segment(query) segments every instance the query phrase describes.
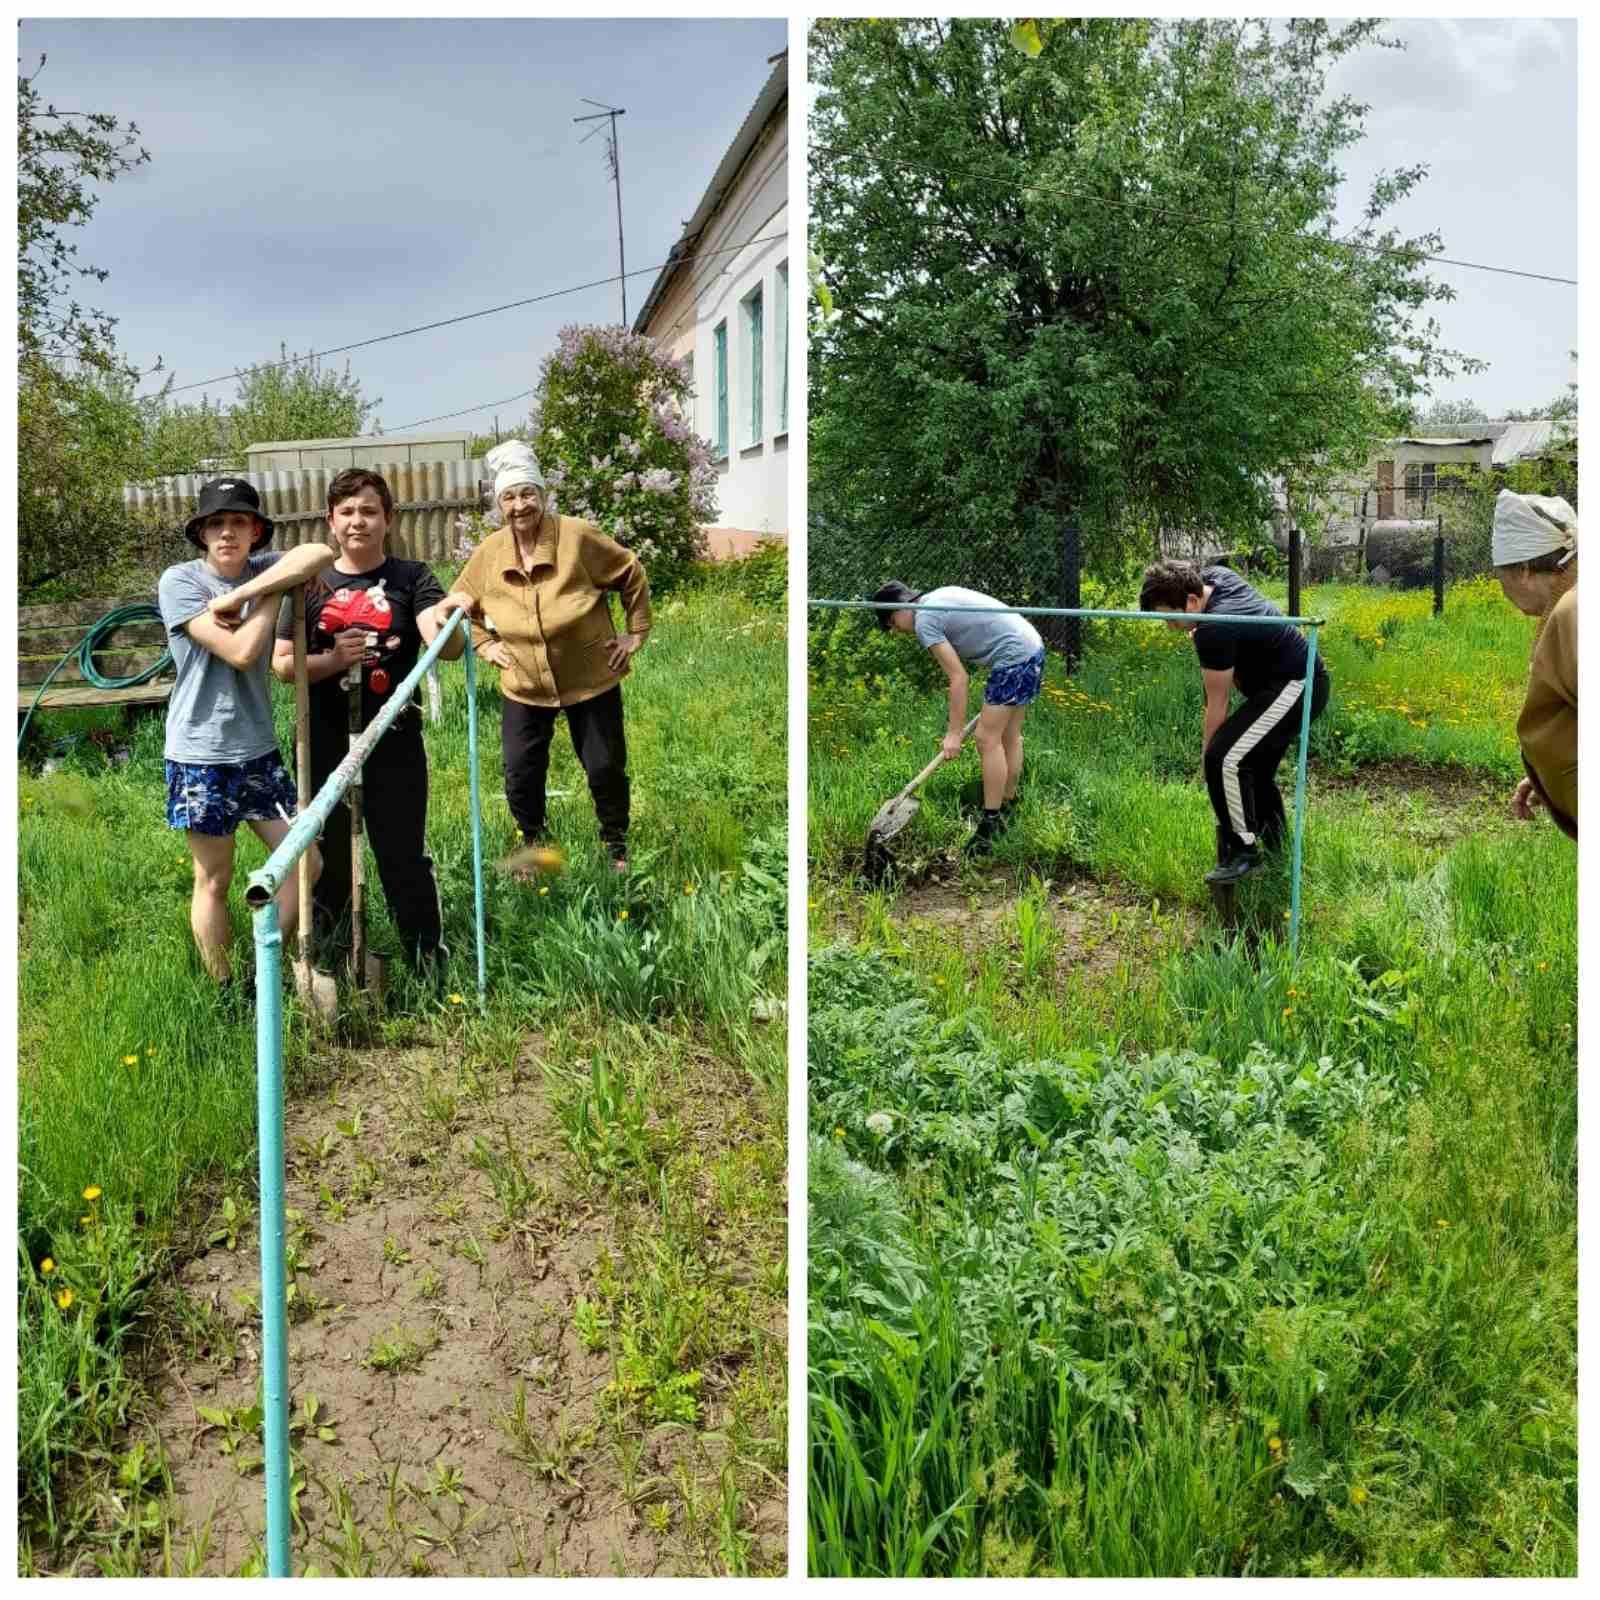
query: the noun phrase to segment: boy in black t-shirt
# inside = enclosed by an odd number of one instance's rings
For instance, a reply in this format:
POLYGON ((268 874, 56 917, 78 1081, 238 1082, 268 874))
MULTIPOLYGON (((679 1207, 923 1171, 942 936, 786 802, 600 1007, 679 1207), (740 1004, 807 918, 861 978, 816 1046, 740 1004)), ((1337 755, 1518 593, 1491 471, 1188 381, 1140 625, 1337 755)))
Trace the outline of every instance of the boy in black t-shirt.
MULTIPOLYGON (((428 564, 388 554, 386 540, 394 502, 385 479, 367 469, 348 469, 335 477, 328 491, 328 522, 341 555, 306 591, 312 794, 300 796, 304 807, 349 752, 351 677, 360 677, 360 727, 367 727, 411 670, 440 627, 434 608, 445 592, 428 564)), ((416 967, 440 950, 441 914, 432 861, 425 849, 428 773, 419 702, 414 697, 369 755, 363 769, 363 815, 388 907, 410 963, 416 967)), ((330 814, 322 837, 323 872, 314 892, 315 930, 323 944, 348 915, 351 902, 350 812, 342 801, 330 814)), ((293 682, 293 619, 286 606, 279 623, 272 668, 281 681, 293 682)), ((449 660, 461 655, 466 646, 458 634, 441 652, 449 660)))
MULTIPOLYGON (((1303 634, 1293 626, 1228 626, 1227 615, 1280 616, 1278 609, 1228 568, 1166 559, 1147 568, 1141 588, 1140 610, 1184 613, 1168 626, 1192 632, 1205 693, 1203 765, 1217 824, 1218 865, 1205 876, 1213 884, 1234 883, 1263 866, 1263 852, 1282 843, 1287 823, 1283 801, 1273 773, 1300 729, 1308 650, 1303 634), (1229 715, 1230 696, 1236 688, 1244 703, 1229 715)), ((1320 656, 1314 677, 1311 710, 1313 719, 1325 709, 1331 685, 1320 656)))

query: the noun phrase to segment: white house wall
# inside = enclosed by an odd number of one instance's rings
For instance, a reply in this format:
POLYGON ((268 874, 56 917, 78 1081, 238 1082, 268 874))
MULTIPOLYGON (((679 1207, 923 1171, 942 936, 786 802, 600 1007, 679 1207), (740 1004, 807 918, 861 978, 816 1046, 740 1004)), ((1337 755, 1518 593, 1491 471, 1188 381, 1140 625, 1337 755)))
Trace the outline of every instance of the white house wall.
MULTIPOLYGON (((778 268, 788 262, 786 138, 780 118, 738 175, 731 194, 714 215, 701 240, 692 266, 695 314, 694 351, 696 432, 716 439, 715 330, 724 322, 728 329, 729 454, 720 469, 716 526, 767 535, 787 533, 787 429, 781 425, 782 342, 787 336, 787 317, 779 315, 778 268), (763 327, 762 433, 760 439, 745 445, 741 423, 749 397, 740 358, 741 304, 758 284, 762 287, 763 327), (717 253, 746 240, 758 240, 731 254, 717 253)), ((804 277, 797 291, 791 269, 790 294, 803 291, 804 277)))

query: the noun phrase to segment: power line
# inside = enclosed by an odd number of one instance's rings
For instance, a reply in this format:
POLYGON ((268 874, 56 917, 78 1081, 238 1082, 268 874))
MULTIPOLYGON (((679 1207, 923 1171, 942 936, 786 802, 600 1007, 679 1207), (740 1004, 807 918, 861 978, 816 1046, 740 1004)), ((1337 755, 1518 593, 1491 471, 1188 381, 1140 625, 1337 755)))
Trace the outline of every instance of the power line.
MULTIPOLYGON (((1079 186, 1014 181, 967 168, 936 166, 899 156, 887 156, 861 147, 812 145, 809 153, 833 156, 861 155, 885 165, 896 164, 914 171, 933 174, 963 176, 1020 192, 1030 191, 1090 198, 1101 206, 1129 210, 1142 210, 1183 221, 1209 226, 1237 226, 1234 219, 1181 211, 1152 201, 1116 200, 1079 186)), ((1576 279, 1434 255, 1420 255, 1418 260, 1576 287, 1576 279)), ((1415 251, 1323 237, 1317 241, 1338 248, 1392 256, 1414 256, 1415 251)))
POLYGON ((537 390, 531 389, 515 395, 469 407, 461 410, 422 419, 402 425, 397 425, 394 431, 401 432, 430 423, 473 414, 491 407, 506 404, 532 396, 537 390))
MULTIPOLYGON (((473 312, 302 355, 234 371, 228 374, 134 397, 138 399, 154 399, 226 382, 238 382, 250 372, 275 370, 332 355, 340 354, 427 331, 431 331, 619 282, 622 276, 638 276, 658 272, 668 265, 681 264, 685 257, 619 275, 614 275, 473 312)), ((756 244, 787 238, 786 232, 749 239, 735 245, 694 252, 697 257, 736 253, 756 244)))

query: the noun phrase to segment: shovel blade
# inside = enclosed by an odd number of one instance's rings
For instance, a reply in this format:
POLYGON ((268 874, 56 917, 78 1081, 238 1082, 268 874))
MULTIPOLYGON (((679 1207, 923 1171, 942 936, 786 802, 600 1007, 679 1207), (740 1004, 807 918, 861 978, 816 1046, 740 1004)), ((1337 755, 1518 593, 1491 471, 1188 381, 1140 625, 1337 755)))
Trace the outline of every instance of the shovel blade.
POLYGON ((890 801, 883 806, 873 819, 868 831, 868 848, 885 843, 907 827, 917 814, 921 803, 916 796, 905 796, 890 801))

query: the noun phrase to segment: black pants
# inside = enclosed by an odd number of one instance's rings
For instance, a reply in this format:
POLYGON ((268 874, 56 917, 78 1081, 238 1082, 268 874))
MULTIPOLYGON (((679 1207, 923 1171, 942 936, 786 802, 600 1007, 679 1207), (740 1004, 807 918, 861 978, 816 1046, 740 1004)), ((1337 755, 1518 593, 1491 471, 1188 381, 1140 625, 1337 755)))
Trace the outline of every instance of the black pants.
POLYGON ((502 698, 502 748, 506 798, 513 816, 526 842, 542 837, 546 827, 546 785, 551 743, 557 718, 564 712, 575 751, 585 771, 603 839, 609 846, 622 846, 629 826, 630 790, 627 774, 621 685, 594 698, 560 709, 525 705, 509 698, 502 698))
MULTIPOLYGON (((432 860, 426 853, 427 767, 420 711, 414 708, 404 714, 374 748, 363 769, 363 813, 366 836, 372 847, 385 899, 408 960, 414 965, 437 949, 441 935, 441 909, 432 860)), ((324 867, 313 892, 315 938, 325 960, 334 946, 345 941, 351 909, 351 846, 349 809, 342 800, 329 815, 320 843, 324 867)), ((318 791, 348 751, 348 735, 319 735, 312 731, 312 794, 318 791)))
MULTIPOLYGON (((1301 728, 1304 678, 1297 678, 1271 686, 1248 698, 1218 729, 1206 750, 1204 763, 1207 785, 1224 846, 1231 851, 1264 839, 1269 845, 1282 835, 1287 822, 1283 799, 1274 780, 1275 770, 1301 728)), ((1331 686, 1319 662, 1313 684, 1312 719, 1323 713, 1331 686)))

